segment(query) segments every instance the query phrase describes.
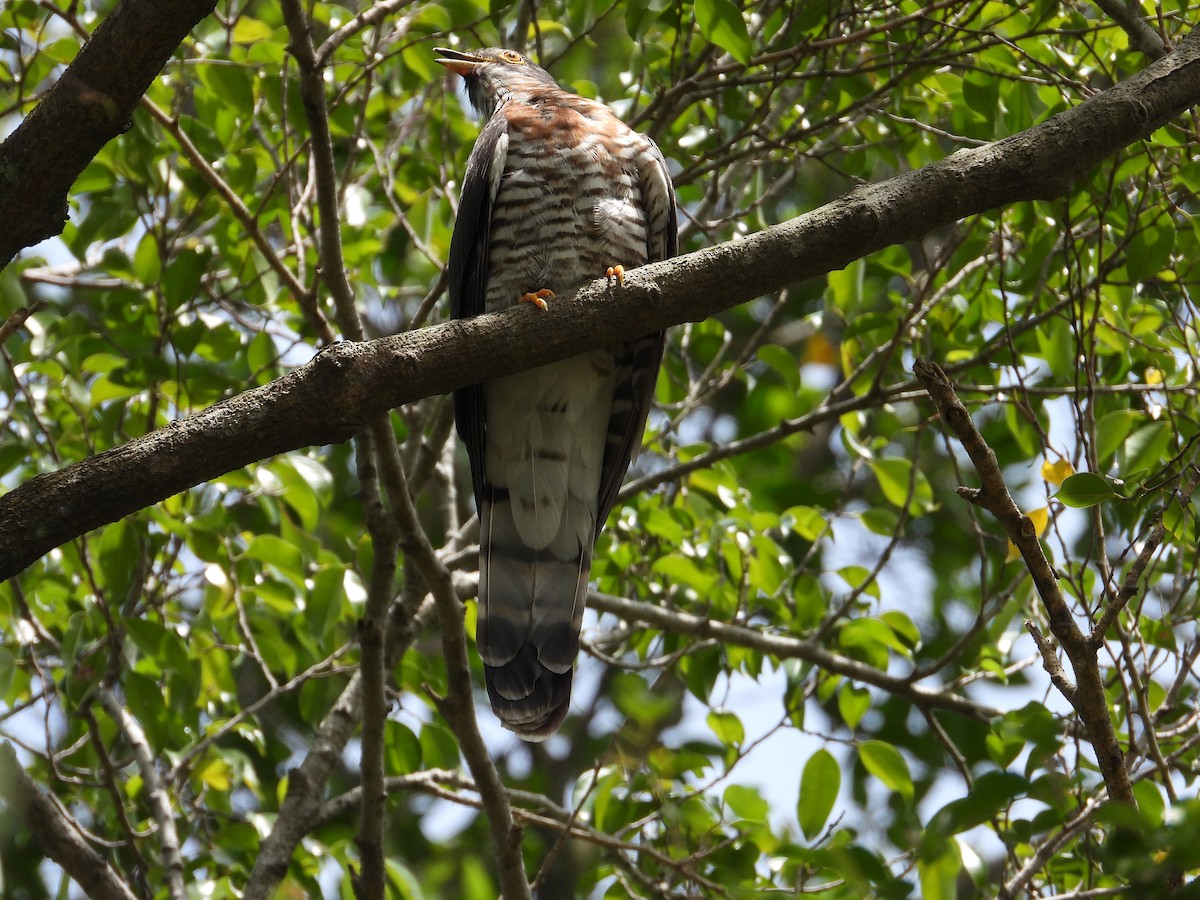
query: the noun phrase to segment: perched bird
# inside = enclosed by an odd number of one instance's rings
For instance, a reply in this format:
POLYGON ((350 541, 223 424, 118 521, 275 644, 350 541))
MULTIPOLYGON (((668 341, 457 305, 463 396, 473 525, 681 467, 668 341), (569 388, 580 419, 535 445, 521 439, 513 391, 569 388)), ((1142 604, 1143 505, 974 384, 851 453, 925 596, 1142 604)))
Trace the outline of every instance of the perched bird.
MULTIPOLYGON (((660 332, 456 392, 456 425, 468 452, 481 527, 478 644, 492 707, 504 726, 526 740, 539 741, 556 731, 567 714, 594 543, 613 505, 625 473, 640 444, 664 349, 660 332)), ((606 105, 564 91, 547 72, 516 51, 492 48, 466 52, 438 47, 438 62, 463 78, 471 104, 487 120, 468 160, 449 258, 449 288, 454 318, 469 317, 526 300, 544 308, 546 299, 606 275, 620 283, 625 269, 674 256, 677 248, 675 195, 665 160, 653 140, 624 125, 606 105)))

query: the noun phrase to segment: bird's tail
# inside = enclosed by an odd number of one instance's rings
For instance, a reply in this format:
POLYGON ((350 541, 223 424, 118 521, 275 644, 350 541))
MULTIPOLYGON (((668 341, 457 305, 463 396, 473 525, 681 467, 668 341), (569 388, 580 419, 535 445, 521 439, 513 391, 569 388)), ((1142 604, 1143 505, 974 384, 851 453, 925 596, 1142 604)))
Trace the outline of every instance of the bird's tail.
POLYGON ((527 741, 542 741, 559 728, 569 709, 573 673, 592 557, 592 539, 581 540, 572 558, 561 559, 548 549, 535 550, 523 543, 512 515, 511 502, 506 491, 493 488, 481 511, 479 614, 476 642, 485 667, 485 682, 494 712, 505 727, 527 741))

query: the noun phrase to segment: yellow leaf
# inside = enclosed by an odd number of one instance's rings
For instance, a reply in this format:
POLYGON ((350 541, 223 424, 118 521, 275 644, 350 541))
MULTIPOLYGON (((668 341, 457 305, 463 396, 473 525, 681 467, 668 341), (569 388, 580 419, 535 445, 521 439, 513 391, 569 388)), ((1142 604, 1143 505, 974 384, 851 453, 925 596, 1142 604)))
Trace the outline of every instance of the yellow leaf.
POLYGON ((1164 374, 1162 370, 1154 367, 1146 368, 1144 376, 1146 383, 1152 385, 1164 383, 1164 374))
POLYGON ((838 351, 824 335, 817 333, 805 343, 802 356, 802 363, 813 363, 831 366, 836 366, 838 361, 838 351))
POLYGON ((250 44, 271 37, 273 31, 271 27, 264 22, 247 17, 240 17, 234 26, 232 36, 235 43, 244 44, 250 44))
POLYGON ((230 790, 232 778, 232 769, 224 760, 215 759, 205 766, 200 775, 201 780, 210 788, 219 792, 224 792, 230 790))
POLYGON ((1056 486, 1061 486, 1064 480, 1075 473, 1075 471, 1070 461, 1060 457, 1056 462, 1052 463, 1048 460, 1044 462, 1041 468, 1041 473, 1044 480, 1056 486))
MULTIPOLYGON (((1046 506, 1026 513, 1033 524, 1039 538, 1043 536, 1048 525, 1049 519, 1049 511, 1046 506)), ((1021 558, 1020 551, 1013 542, 1009 540, 1005 562, 1015 562, 1021 558)), ((1045 474, 1045 465, 1042 472, 1045 474)))

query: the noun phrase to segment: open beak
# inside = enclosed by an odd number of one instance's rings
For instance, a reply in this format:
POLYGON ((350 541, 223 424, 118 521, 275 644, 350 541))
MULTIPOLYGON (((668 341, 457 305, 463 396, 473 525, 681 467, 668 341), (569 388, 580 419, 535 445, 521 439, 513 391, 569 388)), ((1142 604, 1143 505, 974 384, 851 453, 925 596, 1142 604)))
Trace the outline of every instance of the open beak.
POLYGON ((435 52, 441 55, 435 61, 461 76, 466 76, 474 72, 487 63, 486 59, 461 51, 448 48, 435 48, 435 52))

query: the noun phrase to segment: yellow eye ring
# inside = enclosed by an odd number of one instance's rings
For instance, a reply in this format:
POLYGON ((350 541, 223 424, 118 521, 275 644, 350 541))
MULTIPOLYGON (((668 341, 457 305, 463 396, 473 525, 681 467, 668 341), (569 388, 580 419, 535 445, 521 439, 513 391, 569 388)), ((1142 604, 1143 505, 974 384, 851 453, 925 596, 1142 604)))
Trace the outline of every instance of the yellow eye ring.
POLYGON ((518 53, 511 50, 504 50, 499 54, 503 60, 510 63, 519 65, 524 64, 524 58, 518 53))

